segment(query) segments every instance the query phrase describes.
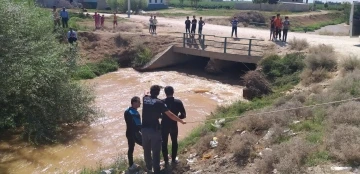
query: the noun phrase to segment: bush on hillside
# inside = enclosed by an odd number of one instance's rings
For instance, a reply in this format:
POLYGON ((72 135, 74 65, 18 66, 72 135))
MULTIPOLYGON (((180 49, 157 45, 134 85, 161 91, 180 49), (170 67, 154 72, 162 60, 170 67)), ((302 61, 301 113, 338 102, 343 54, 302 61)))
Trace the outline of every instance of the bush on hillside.
POLYGON ((340 63, 340 66, 343 71, 347 72, 351 72, 355 70, 356 69, 360 70, 360 59, 356 56, 353 55, 343 59, 340 63))
POLYGON ((318 83, 324 81, 324 80, 329 78, 330 76, 327 70, 323 69, 317 69, 313 71, 309 69, 305 69, 300 75, 301 81, 303 85, 309 85, 313 83, 318 83))
POLYGON ((58 42, 53 32, 53 24, 50 17, 50 12, 24 3, 15 3, 4 0, 0 0, 0 14, 3 18, 0 30, 0 36, 7 36, 5 37, 0 37, 0 51, 2 63, 0 65, 0 82, 2 85, 0 92, 0 129, 15 129, 21 126, 27 138, 36 143, 56 140, 66 124, 85 123, 91 122, 97 114, 93 106, 94 96, 91 91, 83 87, 78 83, 71 81, 71 76, 72 70, 64 59, 70 55, 66 55, 67 48, 58 42))
POLYGON ((329 93, 337 93, 344 96, 347 94, 354 97, 359 97, 360 95, 360 70, 356 70, 351 73, 348 74, 342 78, 334 82, 330 85, 329 93))
POLYGON ((289 54, 285 55, 282 59, 280 56, 276 55, 271 55, 267 57, 260 62, 260 64, 262 68, 262 72, 265 74, 266 78, 273 82, 274 86, 282 86, 288 84, 293 84, 293 85, 297 84, 300 80, 298 74, 301 72, 305 65, 303 61, 305 57, 306 56, 302 53, 291 53, 293 54, 289 54))
POLYGON ((298 51, 301 51, 307 49, 309 46, 309 44, 306 39, 297 39, 294 37, 293 39, 289 40, 290 49, 298 51))
POLYGON ((308 143, 299 137, 291 138, 290 141, 269 147, 273 150, 264 151, 262 158, 255 163, 256 167, 261 174, 265 174, 270 173, 275 169, 281 173, 302 173, 302 169, 301 167, 305 164, 305 160, 308 156, 313 150, 313 146, 308 143))
POLYGON ((254 134, 246 132, 247 133, 240 135, 241 134, 237 134, 232 137, 230 150, 232 152, 237 164, 240 166, 246 166, 249 161, 249 157, 251 160, 256 157, 255 147, 254 146, 256 143, 258 138, 254 134))
POLYGON ((331 155, 337 159, 341 160, 352 165, 360 165, 360 128, 357 126, 350 125, 344 124, 342 124, 337 126, 336 125, 335 129, 330 129, 330 133, 328 135, 326 139, 326 143, 327 147, 329 150, 331 155))
POLYGON ((272 93, 271 86, 269 82, 266 79, 260 72, 254 71, 248 71, 243 77, 244 84, 247 89, 251 94, 250 98, 259 97, 272 93))

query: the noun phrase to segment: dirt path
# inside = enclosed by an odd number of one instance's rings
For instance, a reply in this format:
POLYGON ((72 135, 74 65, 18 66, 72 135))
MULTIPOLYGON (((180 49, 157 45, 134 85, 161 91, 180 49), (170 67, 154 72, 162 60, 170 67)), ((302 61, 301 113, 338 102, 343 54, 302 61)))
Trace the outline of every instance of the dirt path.
MULTIPOLYGON (((288 41, 294 37, 302 39, 307 39, 311 45, 322 44, 331 44, 335 49, 335 51, 343 55, 347 55, 352 54, 357 55, 360 51, 360 43, 359 38, 350 38, 347 36, 329 36, 319 35, 307 33, 296 33, 290 32, 288 35, 288 41)), ((179 32, 184 32, 184 20, 178 19, 173 19, 157 17, 159 23, 158 28, 158 33, 179 32)), ((268 30, 249 28, 242 28, 238 27, 238 37, 249 38, 253 36, 257 38, 268 40, 269 36, 269 32, 268 30)), ((210 24, 206 24, 203 29, 203 34, 208 35, 226 36, 230 36, 231 32, 231 26, 223 26, 210 24)), ((130 20, 135 21, 148 23, 149 16, 131 15, 130 20)), ((121 14, 120 17, 127 18, 127 15, 121 14)), ((111 16, 111 14, 106 14, 106 16, 111 16)), ((183 35, 179 34, 179 38, 183 35)))

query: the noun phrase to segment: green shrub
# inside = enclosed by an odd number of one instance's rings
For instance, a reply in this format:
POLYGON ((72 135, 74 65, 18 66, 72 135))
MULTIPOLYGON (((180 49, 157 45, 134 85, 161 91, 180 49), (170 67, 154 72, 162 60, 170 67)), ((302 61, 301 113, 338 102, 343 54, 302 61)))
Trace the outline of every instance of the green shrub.
POLYGON ((298 73, 303 69, 305 65, 303 61, 305 57, 303 53, 291 53, 293 54, 289 54, 285 55, 282 59, 280 56, 276 55, 272 55, 268 57, 263 59, 260 63, 261 67, 262 67, 262 71, 269 80, 273 82, 274 85, 279 86, 285 85, 290 83, 293 84, 297 84, 299 81, 298 73))
MULTIPOLYGON (((197 6, 198 9, 222 9, 220 8, 227 9, 234 9, 235 5, 236 2, 229 1, 227 2, 222 2, 204 1, 198 1, 197 6)), ((195 7, 194 3, 193 6, 191 2, 192 1, 183 1, 183 3, 182 3, 178 0, 170 0, 169 2, 169 6, 176 7, 181 7, 179 8, 186 7, 195 7)))
POLYGON ((112 72, 117 70, 118 68, 118 64, 115 60, 111 59, 105 59, 97 63, 89 63, 85 65, 83 65, 77 68, 77 69, 73 75, 73 79, 77 80, 84 79, 91 79, 97 77, 95 76, 100 76, 109 72, 112 72))
POLYGON ((0 129, 16 129, 21 127, 24 133, 29 140, 35 143, 47 142, 59 139, 60 132, 64 132, 64 124, 85 123, 89 123, 96 117, 97 113, 93 104, 94 96, 90 90, 71 80, 72 67, 68 67, 68 62, 63 59, 71 56, 67 54, 68 48, 64 45, 60 44, 56 38, 56 34, 53 33, 53 23, 50 17, 51 15, 49 11, 23 3, 16 3, 5 0, 0 0, 0 15, 3 19, 0 28, 0 53, 1 57, 0 70, 0 84, 2 84, 0 92, 0 129))
POLYGON ((137 49, 137 52, 133 61, 132 62, 132 66, 135 67, 139 67, 143 66, 147 63, 150 62, 153 57, 153 54, 149 48, 141 48, 137 49))

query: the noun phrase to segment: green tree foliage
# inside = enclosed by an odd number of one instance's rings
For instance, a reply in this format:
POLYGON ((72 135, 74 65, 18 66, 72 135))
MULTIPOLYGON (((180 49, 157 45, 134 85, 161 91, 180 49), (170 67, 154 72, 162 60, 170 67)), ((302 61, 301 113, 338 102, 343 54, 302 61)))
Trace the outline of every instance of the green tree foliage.
POLYGON ((252 0, 253 3, 258 4, 264 3, 268 3, 268 0, 252 0))
POLYGON ((349 24, 350 17, 351 7, 351 3, 349 2, 344 2, 343 1, 342 6, 344 13, 344 19, 346 22, 346 24, 349 24))
POLYGON ((74 54, 69 54, 69 48, 64 44, 60 44, 53 32, 53 27, 52 18, 50 12, 28 4, 23 2, 10 2, 7 0, 0 0, 0 16, 2 16, 2 21, 0 27, 0 82, 1 86, 0 95, 0 130, 21 128, 28 139, 35 143, 47 142, 56 140, 66 124, 83 123, 90 123, 95 117, 97 113, 93 106, 94 96, 89 89, 83 87, 78 83, 71 80, 74 67, 69 65, 74 65, 74 54))
POLYGON ((106 0, 107 3, 112 10, 115 11, 119 10, 121 7, 121 1, 123 0, 106 0))

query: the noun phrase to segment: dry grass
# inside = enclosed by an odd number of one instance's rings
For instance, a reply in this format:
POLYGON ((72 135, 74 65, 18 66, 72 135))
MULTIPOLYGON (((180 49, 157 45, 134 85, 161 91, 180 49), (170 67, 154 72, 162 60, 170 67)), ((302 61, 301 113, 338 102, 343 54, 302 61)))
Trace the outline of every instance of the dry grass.
POLYGON ((248 115, 250 116, 246 116, 239 118, 239 119, 234 125, 235 128, 242 130, 246 130, 252 132, 254 131, 265 130, 269 129, 272 125, 272 121, 270 117, 267 115, 248 115))
POLYGON ((318 34, 321 35, 336 36, 345 36, 349 35, 349 33, 343 32, 334 32, 327 30, 323 31, 319 31, 318 34))
POLYGON ((314 71, 313 71, 309 69, 306 69, 300 74, 301 82, 304 85, 309 85, 313 83, 317 83, 321 82, 330 77, 329 72, 324 69, 317 69, 314 71))
POLYGON ((270 85, 270 84, 266 79, 260 72, 256 71, 248 71, 243 77, 244 84, 246 87, 250 92, 252 94, 250 98, 260 97, 264 95, 270 94, 272 91, 270 85))
POLYGON ((336 56, 335 56, 333 47, 328 45, 319 45, 317 46, 316 46, 309 48, 309 53, 305 60, 306 67, 311 70, 314 71, 322 68, 328 71, 335 71, 337 67, 337 61, 336 56))
POLYGON ((306 39, 297 39, 294 37, 293 39, 289 40, 290 49, 292 50, 301 51, 307 49, 309 46, 309 44, 306 39))
POLYGON ((233 136, 231 143, 230 149, 233 154, 237 164, 240 166, 244 166, 254 158, 255 158, 256 154, 255 155, 255 150, 254 146, 257 141, 258 138, 253 134, 246 132, 248 133, 241 134, 237 134, 233 136))
POLYGON ((338 159, 351 164, 354 165, 360 165, 360 129, 359 127, 342 124, 343 125, 339 125, 329 133, 326 143, 331 155, 332 155, 338 159))
POLYGON ((360 103, 355 101, 351 101, 346 103, 345 103, 335 108, 330 109, 328 112, 328 118, 330 122, 332 125, 341 124, 345 124, 349 125, 360 126, 360 119, 359 115, 360 111, 360 103))
POLYGON ((278 145, 271 146, 272 151, 268 151, 264 152, 264 154, 261 159, 256 162, 256 167, 260 173, 265 174, 271 173, 275 168, 281 173, 292 173, 290 174, 298 173, 302 173, 302 168, 301 168, 304 164, 307 157, 313 150, 313 146, 308 143, 304 140, 298 137, 293 138, 289 141, 278 145))
POLYGON ((210 141, 212 141, 215 134, 211 133, 209 133, 199 139, 194 148, 195 148, 197 154, 202 154, 208 150, 209 148, 210 150, 210 141))
POLYGON ((348 94, 356 97, 360 96, 360 70, 356 70, 351 73, 348 74, 339 80, 332 83, 331 86, 329 93, 338 93, 341 95, 343 95, 348 94))
POLYGON ((353 55, 349 56, 348 57, 343 59, 340 63, 341 70, 345 72, 351 72, 357 69, 360 69, 360 60, 357 56, 353 55))

